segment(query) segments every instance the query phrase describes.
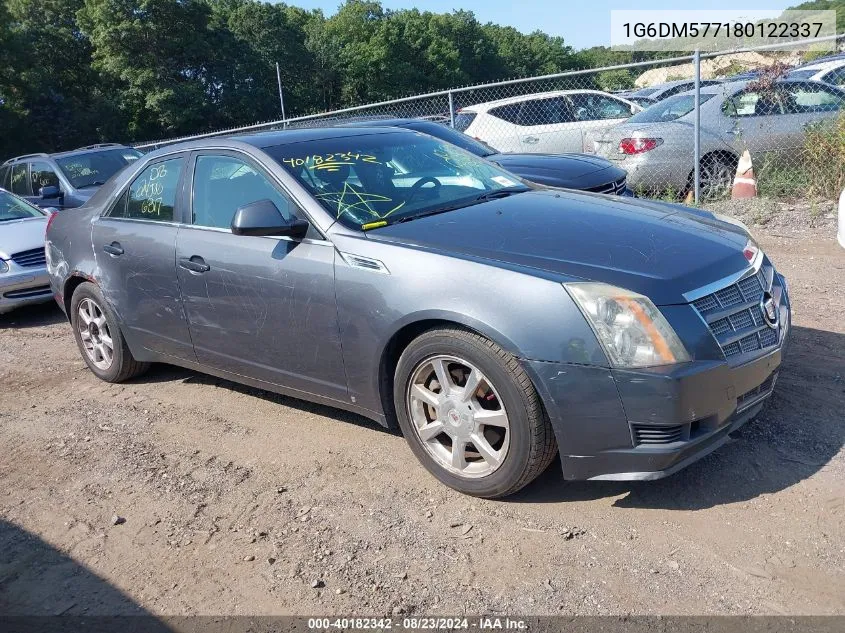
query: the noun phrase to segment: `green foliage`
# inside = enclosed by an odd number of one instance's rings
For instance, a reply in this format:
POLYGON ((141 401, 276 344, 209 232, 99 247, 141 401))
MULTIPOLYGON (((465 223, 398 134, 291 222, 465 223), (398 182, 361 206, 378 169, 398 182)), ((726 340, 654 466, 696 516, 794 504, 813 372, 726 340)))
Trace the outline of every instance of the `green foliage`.
POLYGON ((803 163, 807 179, 807 185, 806 192, 809 196, 836 200, 845 186, 845 113, 841 113, 834 122, 826 122, 808 128, 805 136, 804 159, 803 163))
POLYGON ((634 82, 637 77, 628 70, 620 69, 616 70, 604 71, 596 74, 595 82, 601 90, 610 91, 626 90, 634 88, 634 82))
MULTIPOLYGON (((286 5, 255 0, 0 0, 0 127, 0 156, 40 150, 55 151, 97 141, 134 141, 192 133, 281 117, 274 65, 279 64, 288 116, 472 83, 557 72, 577 66, 578 59, 562 39, 537 32, 525 35, 510 27, 479 23, 470 11, 441 14, 417 10, 387 11, 378 1, 346 0, 332 17, 286 5)), ((607 82, 622 82, 622 76, 608 75, 607 82)))
POLYGON ((836 33, 839 34, 845 32, 845 0, 811 0, 786 9, 789 10, 804 10, 808 11, 823 10, 836 10, 836 33))

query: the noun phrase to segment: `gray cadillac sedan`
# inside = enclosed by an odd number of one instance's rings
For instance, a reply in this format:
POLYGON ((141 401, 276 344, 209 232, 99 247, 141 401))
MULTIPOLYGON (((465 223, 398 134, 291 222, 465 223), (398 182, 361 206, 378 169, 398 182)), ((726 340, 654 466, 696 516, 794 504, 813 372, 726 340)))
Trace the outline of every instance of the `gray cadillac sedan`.
POLYGON ((94 374, 106 381, 124 381, 140 374, 150 362, 172 363, 242 383, 360 413, 387 426, 397 423, 415 455, 441 482, 473 496, 496 497, 511 494, 539 476, 559 451, 565 479, 655 479, 675 472, 726 442, 729 433, 757 414, 774 387, 791 319, 786 283, 741 225, 686 207, 528 185, 513 174, 443 141, 412 131, 389 128, 324 128, 187 142, 150 153, 112 178, 84 207, 55 215, 46 234, 51 287, 69 319, 83 358, 94 374))

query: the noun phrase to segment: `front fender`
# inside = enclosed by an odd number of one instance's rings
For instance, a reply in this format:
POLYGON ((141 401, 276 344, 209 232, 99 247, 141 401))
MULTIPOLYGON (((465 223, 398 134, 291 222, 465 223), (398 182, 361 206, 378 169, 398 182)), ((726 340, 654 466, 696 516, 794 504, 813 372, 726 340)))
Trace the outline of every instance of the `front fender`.
POLYGON ((339 250, 377 259, 385 264, 389 274, 349 266, 342 258, 338 258, 336 268, 336 290, 339 324, 350 395, 361 406, 381 412, 379 371, 384 352, 396 334, 410 325, 426 321, 443 321, 465 326, 489 338, 520 359, 608 367, 607 359, 592 330, 561 284, 562 279, 529 270, 509 268, 470 258, 460 258, 383 243, 368 242, 364 248, 359 239, 335 238, 339 250))

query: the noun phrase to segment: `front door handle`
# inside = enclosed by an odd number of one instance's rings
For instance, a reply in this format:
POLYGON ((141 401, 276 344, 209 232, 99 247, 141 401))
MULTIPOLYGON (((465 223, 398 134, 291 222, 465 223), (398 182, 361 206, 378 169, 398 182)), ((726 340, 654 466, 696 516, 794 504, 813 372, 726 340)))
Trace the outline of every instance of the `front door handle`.
POLYGON ((523 142, 530 144, 534 144, 538 143, 540 139, 537 137, 532 136, 528 136, 523 139, 523 142))
POLYGON ((179 266, 193 273, 203 273, 210 270, 210 266, 206 263, 202 257, 196 255, 189 258, 180 258, 179 262, 179 266))
POLYGON ((112 256, 116 257, 124 254, 124 250, 119 242, 114 241, 109 244, 103 246, 103 251, 107 253, 112 256))

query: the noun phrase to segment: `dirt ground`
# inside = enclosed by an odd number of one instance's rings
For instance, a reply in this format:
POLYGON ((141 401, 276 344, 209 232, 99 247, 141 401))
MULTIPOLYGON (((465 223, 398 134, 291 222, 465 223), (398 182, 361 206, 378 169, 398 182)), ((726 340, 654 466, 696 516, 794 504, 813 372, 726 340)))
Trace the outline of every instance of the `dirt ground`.
POLYGON ((723 448, 669 479, 647 483, 563 483, 558 462, 517 496, 497 502, 472 499, 443 487, 416 463, 403 439, 362 418, 163 365, 136 381, 119 386, 99 382, 83 365, 67 324, 54 306, 26 309, 0 318, 0 613, 107 614, 149 612, 157 614, 524 614, 845 614, 845 251, 836 244, 830 219, 784 227, 776 222, 754 229, 760 243, 790 282, 795 317, 791 344, 774 396, 762 413, 723 448))

